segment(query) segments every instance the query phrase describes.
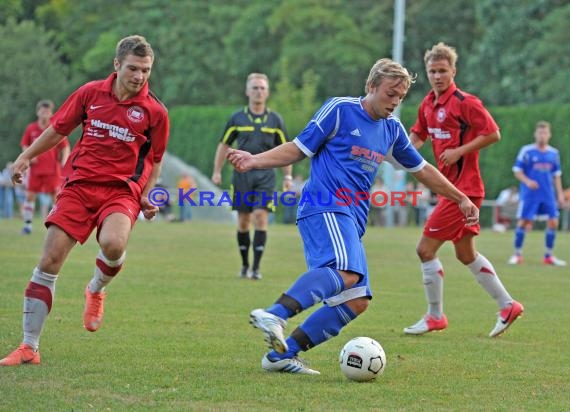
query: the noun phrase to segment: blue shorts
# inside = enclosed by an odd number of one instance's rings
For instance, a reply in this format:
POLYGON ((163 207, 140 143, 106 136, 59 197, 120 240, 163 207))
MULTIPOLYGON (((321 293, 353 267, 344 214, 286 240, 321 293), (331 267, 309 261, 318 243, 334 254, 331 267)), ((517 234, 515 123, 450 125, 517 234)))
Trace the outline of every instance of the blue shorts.
POLYGON ((517 214, 517 219, 531 220, 535 220, 538 216, 542 215, 546 215, 550 219, 558 218, 559 212, 555 201, 533 200, 532 201, 526 200, 521 200, 518 207, 517 214))
POLYGON ((359 297, 373 298, 369 283, 367 263, 364 249, 355 221, 348 215, 337 213, 327 212, 309 216, 299 219, 297 223, 303 242, 306 261, 309 270, 322 267, 328 267, 360 274, 360 280, 352 287, 343 291, 339 294, 327 299, 324 303, 330 306, 334 306, 359 297))

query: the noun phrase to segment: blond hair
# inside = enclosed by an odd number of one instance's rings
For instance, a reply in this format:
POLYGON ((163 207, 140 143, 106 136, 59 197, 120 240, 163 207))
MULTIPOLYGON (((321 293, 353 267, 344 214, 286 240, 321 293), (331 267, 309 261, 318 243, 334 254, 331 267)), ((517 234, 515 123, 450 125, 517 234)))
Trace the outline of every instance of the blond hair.
POLYGON ((451 67, 455 69, 458 56, 456 50, 452 47, 442 42, 439 42, 430 49, 426 50, 424 57, 424 62, 426 66, 430 60, 447 60, 451 67))
POLYGON ((538 121, 535 126, 535 130, 542 128, 545 128, 550 129, 551 127, 550 123, 546 121, 538 121))
POLYGON ((378 86, 384 78, 397 79, 403 81, 406 85, 407 89, 415 82, 416 76, 415 74, 412 75, 409 71, 400 64, 388 58, 384 58, 375 62, 371 69, 366 82, 365 88, 365 92, 368 93, 370 88, 378 86))
POLYGON ((255 73, 255 72, 249 74, 246 81, 246 85, 249 84, 250 81, 254 79, 261 79, 266 81, 269 86, 269 80, 267 75, 263 73, 255 73))

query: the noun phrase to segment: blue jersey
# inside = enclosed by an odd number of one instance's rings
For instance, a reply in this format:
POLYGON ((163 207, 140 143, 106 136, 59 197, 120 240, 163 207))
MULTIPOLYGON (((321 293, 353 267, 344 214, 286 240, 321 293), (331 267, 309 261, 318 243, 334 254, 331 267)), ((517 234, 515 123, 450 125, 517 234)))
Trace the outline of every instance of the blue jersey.
POLYGON ((410 172, 420 171, 427 163, 412 145, 404 128, 398 119, 393 117, 377 120, 372 119, 362 106, 361 98, 353 97, 338 97, 330 99, 319 109, 303 131, 293 141, 305 155, 311 158, 311 174, 299 198, 298 219, 320 213, 329 212, 342 213, 353 217, 358 228, 360 236, 364 235, 369 207, 368 196, 380 163, 385 160, 410 172))
POLYGON ((522 147, 517 157, 512 170, 515 172, 523 171, 524 175, 538 183, 538 189, 533 190, 522 183, 520 185, 520 199, 523 201, 549 201, 556 202, 556 193, 553 180, 555 176, 561 176, 560 159, 558 150, 548 145, 545 150, 539 150, 536 144, 530 144, 522 147))

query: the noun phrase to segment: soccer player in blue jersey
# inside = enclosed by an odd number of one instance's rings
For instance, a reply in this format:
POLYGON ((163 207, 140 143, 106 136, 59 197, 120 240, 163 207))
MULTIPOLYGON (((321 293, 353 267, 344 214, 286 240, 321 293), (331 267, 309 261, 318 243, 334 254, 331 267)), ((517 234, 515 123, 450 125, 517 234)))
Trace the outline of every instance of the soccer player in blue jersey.
POLYGON ((272 350, 262 358, 262 368, 268 371, 297 373, 314 375, 320 373, 308 367, 297 355, 339 334, 342 328, 367 309, 371 296, 366 258, 361 239, 365 232, 369 203, 368 196, 380 163, 385 159, 407 170, 432 190, 456 202, 466 217, 465 224, 477 224, 479 212, 476 206, 438 171, 424 160, 410 142, 404 127, 392 113, 404 98, 415 78, 403 67, 390 59, 380 59, 373 65, 365 85, 366 97, 338 97, 329 99, 316 113, 302 132, 293 141, 256 155, 233 149, 228 152, 228 159, 239 172, 289 165, 306 157, 311 157, 311 174, 303 189, 297 215, 297 223, 303 242, 308 271, 299 277, 287 291, 269 308, 253 310, 250 315, 251 323, 263 333, 272 350), (324 303, 285 339, 283 333, 287 319, 320 302, 324 303))
POLYGON ((558 223, 558 206, 562 207, 564 200, 561 179, 560 157, 558 150, 548 144, 551 137, 551 128, 549 122, 541 121, 536 124, 534 135, 535 143, 523 146, 520 150, 513 168, 514 175, 520 182, 520 201, 517 216, 518 220, 514 240, 515 252, 507 263, 514 265, 521 264, 523 260, 522 249, 526 230, 539 215, 547 215, 548 217, 545 233, 545 251, 543 263, 547 265, 566 266, 566 262, 553 256, 553 251, 558 223))

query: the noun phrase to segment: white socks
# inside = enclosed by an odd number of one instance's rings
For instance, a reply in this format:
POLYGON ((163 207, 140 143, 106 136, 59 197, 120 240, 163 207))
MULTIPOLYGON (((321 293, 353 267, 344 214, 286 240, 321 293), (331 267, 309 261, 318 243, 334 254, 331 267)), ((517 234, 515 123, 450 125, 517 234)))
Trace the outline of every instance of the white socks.
POLYGON ((52 306, 53 298, 55 294, 55 283, 58 276, 46 273, 41 271, 36 267, 33 271, 32 277, 25 291, 23 310, 23 333, 24 335, 23 342, 33 348, 37 351, 39 344, 39 339, 43 326, 52 306))
POLYGON ((443 278, 444 274, 442 265, 439 259, 437 258, 421 264, 421 268, 423 276, 424 292, 425 290, 426 299, 428 303, 428 314, 436 318, 440 318, 443 314, 443 278))

